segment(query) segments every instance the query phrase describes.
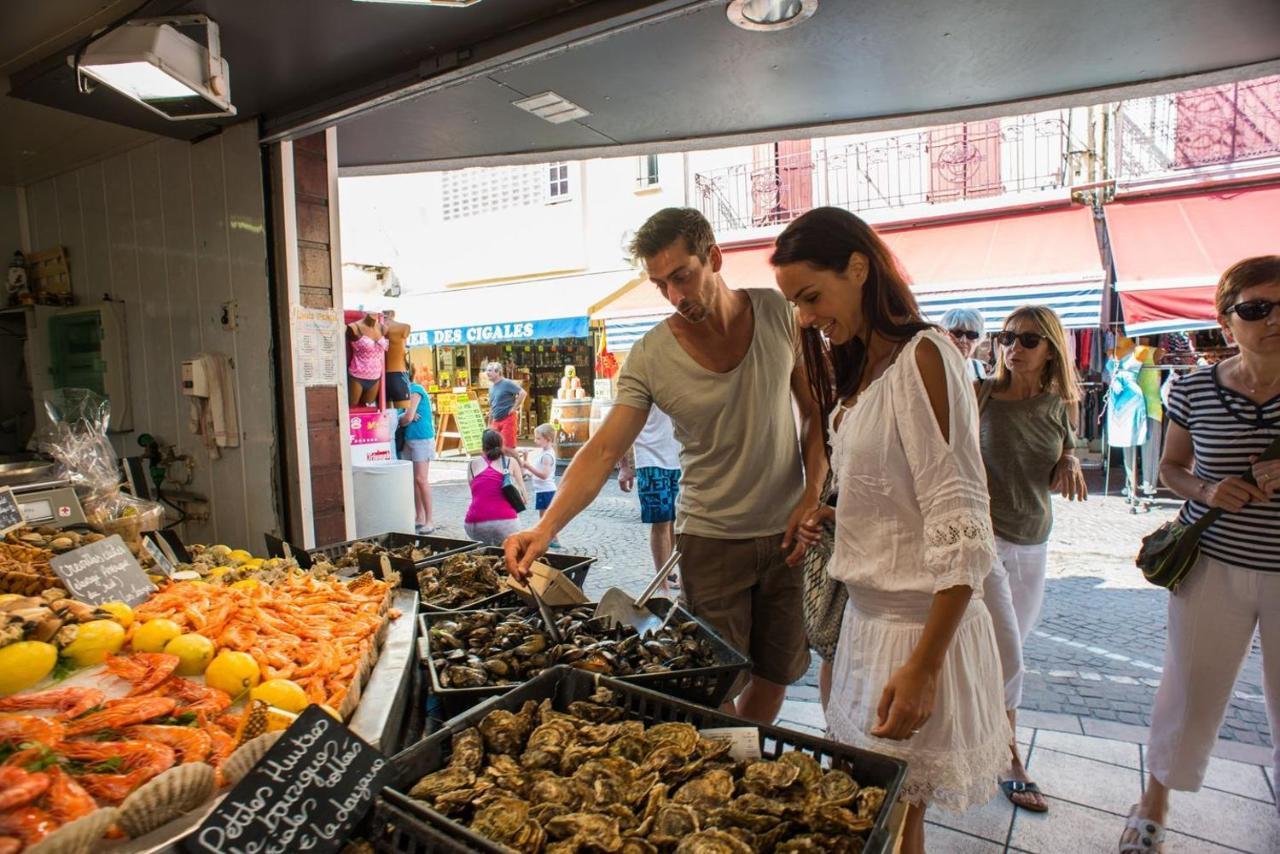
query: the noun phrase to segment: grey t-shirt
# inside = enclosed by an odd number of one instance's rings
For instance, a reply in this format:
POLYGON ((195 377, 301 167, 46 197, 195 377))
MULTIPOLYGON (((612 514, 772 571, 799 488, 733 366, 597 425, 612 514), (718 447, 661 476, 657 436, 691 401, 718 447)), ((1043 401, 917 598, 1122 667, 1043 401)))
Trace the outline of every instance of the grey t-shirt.
POLYGON ((795 328, 791 308, 779 291, 752 289, 743 291, 750 297, 754 314, 754 337, 742 362, 730 372, 716 373, 701 366, 681 347, 666 321, 657 325, 632 347, 619 378, 616 403, 645 411, 655 404, 670 416, 680 447, 681 485, 676 524, 676 532, 719 539, 745 539, 781 533, 803 490, 803 471, 789 378, 795 363, 795 328))
POLYGON ((488 398, 490 410, 490 421, 500 420, 509 415, 521 390, 521 386, 509 379, 503 378, 491 386, 488 393, 488 398))
POLYGON ((990 493, 991 516, 996 536, 1018 545, 1032 545, 1046 542, 1052 526, 1051 483, 1052 472, 1064 449, 1071 446, 1073 433, 1064 401, 1054 393, 1044 393, 1026 400, 998 400, 991 396, 986 399, 980 418, 980 442, 990 493))

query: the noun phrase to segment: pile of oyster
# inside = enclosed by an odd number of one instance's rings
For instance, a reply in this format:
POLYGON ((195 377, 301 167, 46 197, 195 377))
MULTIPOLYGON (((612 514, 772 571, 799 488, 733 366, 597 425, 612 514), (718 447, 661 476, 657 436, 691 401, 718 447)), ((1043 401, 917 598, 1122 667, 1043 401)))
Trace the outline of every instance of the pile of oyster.
POLYGON ((504 591, 502 581, 506 574, 503 556, 463 553, 448 557, 440 564, 427 567, 419 572, 418 577, 421 599, 425 603, 440 609, 454 610, 504 591))
POLYGON ((429 630, 433 664, 442 687, 455 688, 510 685, 528 680, 557 663, 614 677, 716 666, 715 649, 696 621, 675 623, 642 639, 630 625, 610 628, 607 620, 593 619, 591 607, 580 607, 558 613, 556 620, 563 642, 556 645, 535 616, 524 610, 493 610, 461 613, 454 619, 432 622, 429 630))
POLYGON ((420 779, 408 794, 493 841, 518 852, 591 852, 707 854, 746 852, 859 852, 884 803, 887 792, 879 787, 861 787, 845 770, 824 770, 814 758, 801 752, 786 752, 777 759, 739 762, 728 756, 729 744, 704 738, 692 724, 669 722, 649 727, 626 716, 609 690, 601 687, 589 700, 570 703, 567 714, 552 710, 549 700, 526 702, 520 712, 492 711, 477 726, 455 734, 448 766, 420 779))
MULTIPOLYGON (((389 548, 372 541, 358 541, 350 545, 345 553, 332 562, 337 569, 359 569, 360 565, 359 559, 362 554, 372 555, 376 558, 385 555, 392 558, 398 558, 413 562, 421 561, 432 556, 434 552, 428 547, 412 544, 389 548)), ((318 559, 322 557, 317 554, 312 559, 318 559)))
POLYGON ((104 534, 93 532, 81 532, 69 529, 64 530, 45 526, 31 528, 24 528, 9 534, 6 539, 10 542, 37 548, 48 549, 57 555, 104 539, 104 534))

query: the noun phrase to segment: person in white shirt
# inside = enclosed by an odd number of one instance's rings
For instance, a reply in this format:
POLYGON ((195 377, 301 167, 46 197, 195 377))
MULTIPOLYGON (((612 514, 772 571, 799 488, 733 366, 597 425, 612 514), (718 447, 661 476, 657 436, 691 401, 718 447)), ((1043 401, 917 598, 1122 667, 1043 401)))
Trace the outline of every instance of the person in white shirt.
MULTIPOLYGON (((535 448, 522 451, 521 458, 530 476, 530 483, 535 501, 535 508, 541 518, 550 506, 556 491, 556 458, 554 450, 555 428, 549 423, 544 423, 537 426, 534 431, 535 448)), ((559 548, 559 543, 553 540, 550 547, 559 548)))
MULTIPOLYGON (((670 417, 654 405, 643 428, 633 444, 632 452, 622 459, 618 487, 629 493, 634 486, 638 487, 642 522, 650 526, 650 546, 655 567, 661 567, 671 555, 675 542, 675 521, 681 471, 679 462, 680 446, 674 435, 674 429, 670 417)), ((674 571, 663 585, 679 587, 674 571)))

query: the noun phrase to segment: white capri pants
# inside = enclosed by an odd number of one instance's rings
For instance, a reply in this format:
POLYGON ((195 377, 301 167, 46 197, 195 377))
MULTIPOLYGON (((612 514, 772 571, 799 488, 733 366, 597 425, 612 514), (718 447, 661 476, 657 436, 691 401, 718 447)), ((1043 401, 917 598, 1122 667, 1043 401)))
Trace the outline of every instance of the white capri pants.
POLYGON ((1167 788, 1184 791, 1199 790, 1240 669, 1250 649, 1255 628, 1260 631, 1265 702, 1273 740, 1273 765, 1280 774, 1280 721, 1280 573, 1237 568, 1203 554, 1168 603, 1168 633, 1161 681, 1155 697, 1147 758, 1148 770, 1167 788))
POLYGON ((1018 545, 996 537, 997 561, 984 581, 984 601, 992 617, 1004 678, 1006 709, 1016 709, 1021 703, 1024 676, 1023 645, 1038 620, 1043 604, 1047 563, 1047 544, 1018 545))

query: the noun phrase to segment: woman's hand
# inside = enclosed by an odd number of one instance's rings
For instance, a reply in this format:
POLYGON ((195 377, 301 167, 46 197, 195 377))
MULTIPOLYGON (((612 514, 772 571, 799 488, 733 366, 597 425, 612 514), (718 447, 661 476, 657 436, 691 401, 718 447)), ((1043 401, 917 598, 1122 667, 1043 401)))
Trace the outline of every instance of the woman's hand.
POLYGON ((1087 497, 1087 488, 1079 459, 1075 455, 1066 454, 1061 457, 1053 469, 1050 487, 1052 491, 1060 493, 1064 499, 1084 501, 1087 497))
POLYGON ((1269 460, 1261 462, 1253 462, 1252 472, 1258 487, 1269 499, 1280 492, 1280 460, 1269 460))
POLYGON ((909 739, 931 718, 936 692, 936 672, 932 669, 921 667, 908 663, 897 669, 890 677, 883 690, 877 712, 877 724, 869 731, 872 736, 896 740, 909 739))
POLYGON ((822 505, 803 521, 796 532, 796 540, 808 548, 819 543, 824 533, 824 526, 834 524, 835 515, 834 509, 828 505, 822 505))
POLYGON ((788 566, 799 566, 803 560, 805 553, 813 543, 801 538, 801 530, 805 523, 822 506, 813 498, 802 499, 793 510, 789 518, 781 546, 783 551, 790 551, 785 561, 788 566))
POLYGON ((1238 512, 1253 501, 1267 502, 1270 498, 1267 492, 1239 477, 1232 476, 1223 479, 1207 487, 1204 491, 1203 503, 1230 512, 1238 512))

